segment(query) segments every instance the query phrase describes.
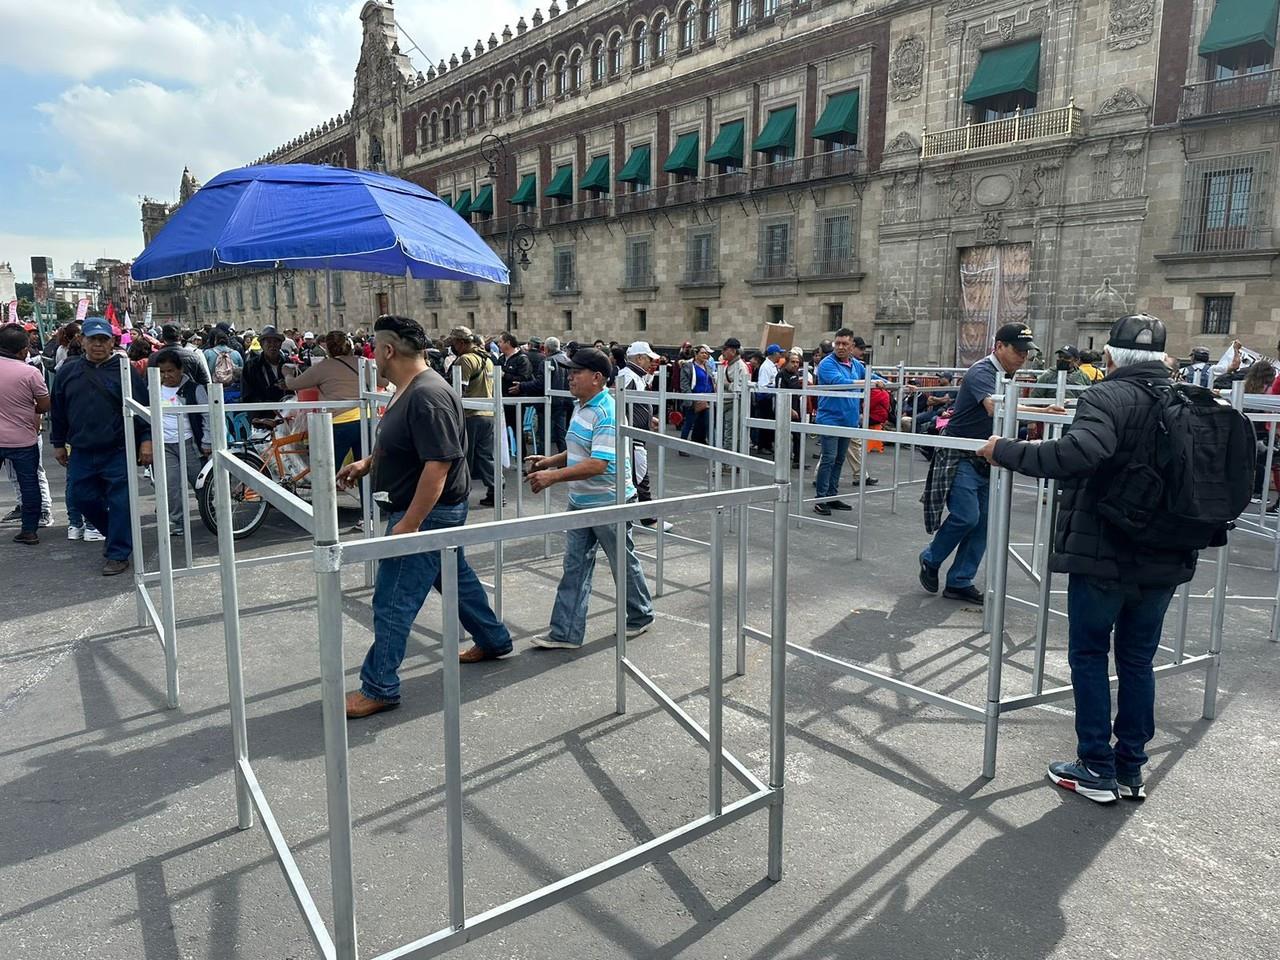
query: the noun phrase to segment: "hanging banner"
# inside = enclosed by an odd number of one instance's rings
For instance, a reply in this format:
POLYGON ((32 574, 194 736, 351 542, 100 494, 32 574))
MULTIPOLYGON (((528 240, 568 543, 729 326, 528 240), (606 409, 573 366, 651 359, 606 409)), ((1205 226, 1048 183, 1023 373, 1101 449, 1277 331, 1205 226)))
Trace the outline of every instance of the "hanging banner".
POLYGON ((143 328, 149 331, 153 329, 152 314, 152 305, 149 300, 145 306, 143 328))
POLYGON ((75 317, 76 323, 83 323, 86 317, 89 306, 89 301, 86 297, 78 300, 75 317))

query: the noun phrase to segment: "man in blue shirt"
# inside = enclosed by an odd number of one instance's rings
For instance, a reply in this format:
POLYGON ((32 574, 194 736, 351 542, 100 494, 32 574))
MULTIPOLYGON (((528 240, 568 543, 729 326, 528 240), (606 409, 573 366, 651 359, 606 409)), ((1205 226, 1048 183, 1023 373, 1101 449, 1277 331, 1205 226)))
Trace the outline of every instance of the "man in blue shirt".
MULTIPOLYGON (((926 504, 934 492, 945 499, 947 514, 928 547, 920 555, 920 583, 930 593, 938 592, 940 567, 954 551, 957 555, 948 572, 943 596, 982 605, 985 594, 972 585, 985 552, 987 533, 989 466, 974 454, 940 448, 933 459, 925 493, 926 504)), ((1036 349, 1031 330, 1020 322, 1002 325, 996 333, 993 352, 968 368, 960 387, 953 414, 945 430, 946 436, 986 440, 994 430, 994 400, 1000 373, 1011 377, 1027 362, 1029 350, 1036 349)))
MULTIPOLYGON (((845 386, 840 394, 819 397, 815 422, 820 425, 847 427, 856 427, 861 425, 861 394, 865 388, 847 386, 865 380, 865 367, 855 355, 855 340, 852 330, 842 327, 834 337, 833 350, 818 365, 816 372, 817 383, 821 386, 845 386)), ((829 516, 832 510, 852 510, 850 505, 839 499, 821 499, 836 497, 842 466, 851 445, 848 437, 820 436, 821 458, 815 481, 815 494, 819 499, 813 510, 820 515, 829 516)))

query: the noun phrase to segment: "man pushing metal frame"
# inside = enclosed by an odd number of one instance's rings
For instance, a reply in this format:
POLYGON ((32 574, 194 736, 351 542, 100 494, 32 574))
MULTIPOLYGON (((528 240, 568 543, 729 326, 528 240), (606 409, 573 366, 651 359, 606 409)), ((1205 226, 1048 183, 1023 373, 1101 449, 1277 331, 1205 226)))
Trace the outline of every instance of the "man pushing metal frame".
MULTIPOLYGON (((619 598, 615 643, 616 711, 626 711, 626 679, 630 677, 708 751, 708 814, 605 861, 507 903, 468 917, 463 897, 462 796, 457 548, 614 522, 622 536, 626 524, 653 513, 655 503, 625 503, 625 485, 619 483, 617 505, 386 537, 339 542, 330 414, 309 416, 314 501, 309 506, 229 453, 224 433, 214 431, 214 474, 238 821, 241 829, 251 828, 256 809, 318 951, 327 960, 358 960, 345 709, 341 571, 344 566, 425 551, 442 552, 444 726, 449 926, 382 954, 380 960, 432 957, 500 928, 651 861, 761 809, 769 809, 768 877, 781 879, 785 712, 787 504, 791 486, 785 445, 772 462, 712 448, 700 454, 753 473, 772 472, 770 484, 672 498, 656 504, 667 516, 712 511, 709 721, 706 731, 627 656, 624 604, 619 598), (248 483, 312 535, 316 578, 330 863, 334 920, 332 936, 313 899, 249 761, 234 539, 230 521, 230 475, 248 483), (771 501, 778 551, 773 555, 769 718, 770 738, 769 784, 765 784, 722 747, 722 644, 723 564, 721 546, 725 509, 771 501), (751 792, 727 805, 721 793, 724 766, 751 792)), ((214 384, 210 407, 214 418, 224 416, 223 390, 214 384)), ((625 597, 625 565, 614 571, 618 598, 625 597)), ((646 433, 645 442, 682 444, 677 440, 646 433)), ((623 443, 641 433, 620 424, 623 443)), ((625 391, 616 391, 618 407, 625 410, 625 391)), ((780 412, 775 428, 780 435, 785 429, 780 412)))

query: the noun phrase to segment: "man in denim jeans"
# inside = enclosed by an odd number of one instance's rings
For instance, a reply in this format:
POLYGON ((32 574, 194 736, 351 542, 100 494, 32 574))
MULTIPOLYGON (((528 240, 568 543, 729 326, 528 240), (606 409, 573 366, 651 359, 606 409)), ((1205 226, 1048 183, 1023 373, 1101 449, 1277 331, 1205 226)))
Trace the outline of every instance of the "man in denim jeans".
MULTIPOLYGON (((387 536, 463 525, 466 521, 470 481, 466 462, 465 433, 461 400, 425 360, 426 336, 421 326, 409 318, 383 316, 375 323, 375 357, 379 375, 395 384, 397 390, 381 421, 372 455, 342 468, 337 477, 339 487, 345 490, 371 471, 373 496, 387 518, 387 536)), ((431 588, 442 591, 440 551, 384 559, 379 564, 373 599, 374 640, 363 663, 360 689, 346 695, 346 717, 359 718, 398 706, 400 699, 399 667, 404 658, 409 631, 431 588)), ((469 664, 505 656, 512 651, 511 635, 494 613, 481 583, 459 547, 457 554, 458 613, 461 625, 477 642, 459 658, 469 664)))
POLYGON ((1049 763, 1047 776, 1055 784, 1101 804, 1121 798, 1140 802, 1145 796, 1142 769, 1148 758, 1144 747, 1154 734, 1154 678, 1152 665, 1160 640, 1164 617, 1177 586, 1193 579, 1198 557, 1196 550, 1147 546, 1132 541, 1104 517, 1099 502, 1143 446, 1142 437, 1159 427, 1158 403, 1149 386, 1168 386, 1171 377, 1164 361, 1166 326, 1154 317, 1135 314, 1114 323, 1106 349, 1107 377, 1080 395, 1074 420, 1059 440, 1030 443, 992 437, 980 453, 992 463, 1026 475, 1063 481, 1049 569, 1068 574, 1068 657, 1075 700, 1076 760, 1049 763), (1118 687, 1113 724, 1108 655, 1114 650, 1118 687))
MULTIPOLYGON (((569 510, 616 504, 618 483, 617 426, 613 397, 604 389, 612 368, 608 357, 598 349, 584 348, 577 351, 570 365, 569 389, 577 401, 566 437, 567 451, 551 457, 533 457, 528 460, 529 483, 536 494, 556 483, 569 482, 569 510)), ((537 646, 549 649, 578 649, 583 645, 597 546, 603 547, 616 579, 620 561, 626 563, 626 637, 633 638, 645 632, 654 619, 650 596, 633 543, 630 523, 620 551, 615 524, 606 523, 599 526, 567 530, 564 562, 548 633, 531 640, 537 646)), ((624 456, 622 481, 629 501, 637 497, 624 456)))

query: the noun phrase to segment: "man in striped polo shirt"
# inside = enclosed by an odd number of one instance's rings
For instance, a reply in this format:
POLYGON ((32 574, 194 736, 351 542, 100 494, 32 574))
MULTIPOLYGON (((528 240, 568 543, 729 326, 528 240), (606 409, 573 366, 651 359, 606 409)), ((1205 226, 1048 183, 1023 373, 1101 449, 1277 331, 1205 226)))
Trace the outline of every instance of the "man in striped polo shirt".
MULTIPOLYGON (((552 457, 530 457, 527 469, 532 490, 537 493, 557 483, 569 483, 569 510, 611 505, 617 503, 618 443, 615 403, 605 384, 613 368, 607 356, 597 349, 586 348, 578 350, 569 366, 569 389, 576 401, 566 438, 566 451, 552 457)), ((620 559, 626 564, 626 636, 631 639, 645 632, 654 618, 649 590, 633 544, 630 523, 627 527, 624 557, 620 557, 615 524, 607 523, 598 526, 567 531, 563 569, 547 635, 533 638, 533 645, 550 649, 577 649, 583 645, 597 546, 603 547, 616 578, 620 559)), ((631 482, 629 465, 623 457, 623 479, 628 502, 637 496, 631 482)))

